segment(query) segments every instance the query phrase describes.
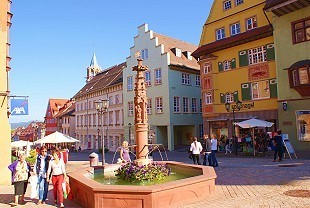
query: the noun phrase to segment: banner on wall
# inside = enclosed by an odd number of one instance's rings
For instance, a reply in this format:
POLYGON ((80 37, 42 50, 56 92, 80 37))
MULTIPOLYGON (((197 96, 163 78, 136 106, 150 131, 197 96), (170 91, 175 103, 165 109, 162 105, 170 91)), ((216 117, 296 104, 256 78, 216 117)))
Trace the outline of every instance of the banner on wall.
POLYGON ((11 104, 11 115, 28 115, 28 98, 14 98, 10 100, 11 104))

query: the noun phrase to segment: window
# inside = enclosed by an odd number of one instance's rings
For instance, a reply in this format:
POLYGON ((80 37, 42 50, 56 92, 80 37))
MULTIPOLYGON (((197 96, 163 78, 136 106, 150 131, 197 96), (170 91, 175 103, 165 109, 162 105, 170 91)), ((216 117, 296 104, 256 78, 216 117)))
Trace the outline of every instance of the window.
POLYGON ((198 75, 196 75, 196 80, 195 78, 196 82, 195 81, 196 86, 200 86, 200 76, 198 75))
POLYGON ((265 62, 267 58, 266 47, 264 46, 262 46, 257 48, 251 49, 248 50, 249 59, 249 63, 250 65, 259 63, 264 62, 265 62))
POLYGON ((250 17, 252 18, 248 18, 246 21, 246 25, 248 31, 249 30, 253 29, 257 27, 257 22, 256 17, 250 17))
POLYGON ((148 58, 148 49, 142 49, 140 53, 141 53, 141 57, 143 60, 147 60, 148 58))
POLYGON ((231 0, 226 0, 228 1, 224 1, 223 4, 223 9, 226 10, 233 8, 232 7, 231 0))
POLYGON ((202 113, 202 99, 200 99, 199 102, 199 112, 202 113))
POLYGON ((226 93, 225 98, 225 103, 230 103, 234 102, 234 95, 231 93, 226 93))
POLYGON ((224 71, 232 69, 231 68, 231 61, 227 60, 225 60, 224 63, 224 71))
POLYGON ((131 101, 129 102, 128 103, 128 116, 133 116, 133 102, 131 101))
POLYGON ((234 23, 236 24, 232 24, 230 27, 231 36, 239 34, 241 32, 240 29, 240 23, 234 23))
POLYGON ((97 114, 93 114, 93 125, 95 128, 96 124, 96 118, 97 114))
POLYGON ((159 114, 163 113, 163 102, 162 97, 157 97, 156 99, 155 97, 156 109, 156 113, 159 114))
POLYGON ((225 37, 225 29, 223 28, 216 30, 216 39, 219 40, 226 38, 225 37))
POLYGON ((146 86, 151 86, 151 72, 150 71, 146 71, 145 74, 145 80, 146 86))
POLYGON ((208 93, 205 93, 205 104, 212 104, 212 95, 209 91, 208 93))
POLYGON ((113 100, 113 96, 109 96, 109 105, 113 105, 114 104, 113 100))
POLYGON ((292 23, 293 42, 294 44, 299 43, 310 40, 310 19, 308 16, 308 18, 292 23))
POLYGON ((190 74, 182 73, 182 84, 185 85, 190 85, 190 74))
POLYGON ((310 141, 310 136, 309 132, 310 126, 309 119, 310 121, 310 111, 308 110, 301 110, 303 111, 298 111, 294 112, 296 113, 297 133, 297 136, 299 141, 310 141))
POLYGON ((256 82, 251 83, 252 87, 252 98, 253 100, 258 99, 270 98, 270 96, 269 81, 267 80, 264 81, 256 82))
POLYGON ((181 57, 182 53, 181 49, 177 48, 176 49, 176 55, 177 57, 181 57))
POLYGON ((211 62, 208 62, 204 64, 204 71, 203 69, 204 73, 205 74, 211 73, 211 68, 212 70, 211 66, 211 62))
POLYGON ((291 75, 292 84, 293 86, 291 87, 294 87, 302 85, 306 85, 310 84, 310 67, 308 66, 304 66, 302 67, 293 69, 290 73, 291 75))
POLYGON ((235 0, 235 4, 236 6, 240 5, 244 3, 244 0, 235 0))
POLYGON ((114 120, 113 111, 109 112, 109 125, 113 125, 114 120))
POLYGON ((174 97, 174 113, 180 113, 180 97, 174 97))
POLYGON ((189 113, 189 99, 187 97, 183 97, 183 113, 189 113))
POLYGON ((118 110, 119 111, 115 111, 115 124, 120 124, 120 111, 118 110))
POLYGON ((128 76, 130 77, 127 77, 127 90, 129 91, 133 90, 133 80, 132 76, 128 76))
POLYGON ((199 126, 199 137, 202 138, 203 138, 204 131, 203 126, 201 123, 199 126))
POLYGON ((191 105, 192 103, 191 108, 192 113, 197 113, 197 98, 192 98, 192 102, 191 105))
POLYGON ((115 95, 115 104, 119 104, 120 103, 119 94, 115 95))
POLYGON ((151 98, 148 98, 147 101, 147 114, 152 114, 152 102, 151 98))
POLYGON ((156 85, 161 84, 162 84, 162 76, 161 69, 155 69, 155 81, 156 85))

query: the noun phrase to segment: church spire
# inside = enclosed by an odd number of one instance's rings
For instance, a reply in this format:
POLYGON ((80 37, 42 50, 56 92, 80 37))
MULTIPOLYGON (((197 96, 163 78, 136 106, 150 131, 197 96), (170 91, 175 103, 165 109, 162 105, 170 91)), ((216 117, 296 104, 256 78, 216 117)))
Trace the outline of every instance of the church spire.
POLYGON ((102 71, 102 70, 97 61, 97 59, 95 54, 94 52, 89 66, 87 69, 87 73, 86 82, 90 81, 93 77, 97 74, 102 71))
POLYGON ((91 59, 90 67, 99 67, 95 53, 93 53, 92 60, 91 59))

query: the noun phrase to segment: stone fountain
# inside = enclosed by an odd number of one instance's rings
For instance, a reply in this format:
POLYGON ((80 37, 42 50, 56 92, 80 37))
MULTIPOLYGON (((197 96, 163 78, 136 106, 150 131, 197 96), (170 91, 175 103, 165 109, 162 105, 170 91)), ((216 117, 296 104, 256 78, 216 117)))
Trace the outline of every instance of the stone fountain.
MULTIPOLYGON (((215 183, 216 175, 214 169, 208 166, 193 165, 171 161, 158 161, 158 163, 166 164, 179 171, 193 173, 193 176, 178 180, 146 186, 132 185, 108 185, 99 183, 89 176, 89 172, 96 173, 96 167, 85 168, 69 174, 70 185, 76 202, 86 208, 171 208, 175 208, 183 204, 192 202, 204 199, 215 191, 215 183)), ((135 136, 137 144, 136 148, 137 158, 134 162, 140 165, 145 165, 151 162, 148 156, 148 124, 146 108, 146 104, 147 100, 145 82, 143 72, 149 68, 142 65, 142 60, 138 58, 138 65, 133 67, 133 71, 137 71, 135 86, 135 95, 134 99, 135 111, 135 136)), ((112 173, 116 166, 112 164, 108 165, 106 164, 104 168, 104 174, 112 173)))

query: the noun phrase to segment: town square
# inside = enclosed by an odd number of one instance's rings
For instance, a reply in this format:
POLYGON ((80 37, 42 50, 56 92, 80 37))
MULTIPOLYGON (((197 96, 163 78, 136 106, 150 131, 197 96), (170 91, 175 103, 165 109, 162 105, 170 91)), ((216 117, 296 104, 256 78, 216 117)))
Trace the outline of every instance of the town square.
POLYGON ((119 208, 236 207, 310 207, 310 7, 310 0, 216 0, 210 1, 198 0, 195 5, 188 5, 188 1, 162 1, 142 2, 138 0, 119 4, 95 0, 90 3, 82 1, 54 2, 20 2, 9 0, 0 0, 0 151, 2 155, 0 162, 0 207, 60 207, 119 208))

